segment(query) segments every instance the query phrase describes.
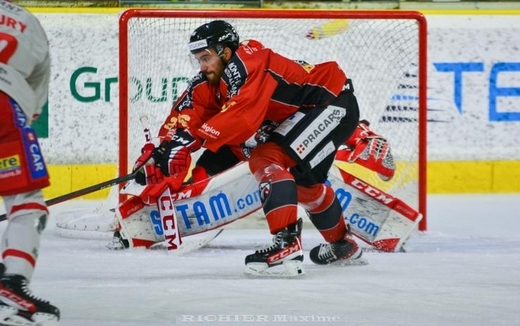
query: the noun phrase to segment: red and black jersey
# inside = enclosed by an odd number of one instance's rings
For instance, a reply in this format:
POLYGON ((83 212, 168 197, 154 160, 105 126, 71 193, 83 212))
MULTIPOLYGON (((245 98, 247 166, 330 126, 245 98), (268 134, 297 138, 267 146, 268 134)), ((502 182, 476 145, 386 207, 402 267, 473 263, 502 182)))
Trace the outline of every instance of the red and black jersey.
POLYGON ((264 120, 283 121, 301 108, 323 107, 329 104, 342 90, 346 82, 346 76, 336 62, 327 62, 315 65, 289 59, 274 52, 257 41, 252 40, 242 42, 225 69, 219 85, 211 85, 201 72, 193 78, 188 88, 175 103, 171 113, 160 130, 163 136, 169 128, 188 128, 195 134, 204 139, 204 147, 214 152, 223 145, 239 145, 253 135, 264 120))

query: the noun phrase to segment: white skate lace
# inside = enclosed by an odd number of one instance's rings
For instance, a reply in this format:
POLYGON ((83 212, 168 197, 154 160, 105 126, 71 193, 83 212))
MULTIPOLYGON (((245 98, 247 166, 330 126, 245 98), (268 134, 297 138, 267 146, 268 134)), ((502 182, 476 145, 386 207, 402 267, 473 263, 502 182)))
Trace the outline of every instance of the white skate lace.
POLYGON ((320 244, 320 246, 318 254, 318 258, 322 260, 328 260, 331 258, 337 259, 335 258, 337 258, 334 254, 333 252, 330 244, 320 244))
POLYGON ((30 289, 26 280, 20 280, 18 284, 19 284, 19 287, 16 286, 7 285, 3 285, 4 288, 10 292, 14 293, 15 295, 22 296, 26 299, 37 303, 46 305, 50 305, 50 302, 48 301, 43 300, 33 295, 31 290, 30 289), (19 292, 15 289, 19 288, 19 292))
POLYGON ((273 244, 265 248, 260 249, 256 251, 257 253, 262 254, 268 253, 276 249, 278 249, 282 241, 282 237, 279 233, 274 236, 273 237, 273 244))
POLYGON ((50 302, 48 301, 43 300, 34 296, 29 288, 27 283, 25 282, 27 281, 22 281, 21 284, 20 288, 22 292, 28 299, 38 302, 42 304, 50 304, 50 302))

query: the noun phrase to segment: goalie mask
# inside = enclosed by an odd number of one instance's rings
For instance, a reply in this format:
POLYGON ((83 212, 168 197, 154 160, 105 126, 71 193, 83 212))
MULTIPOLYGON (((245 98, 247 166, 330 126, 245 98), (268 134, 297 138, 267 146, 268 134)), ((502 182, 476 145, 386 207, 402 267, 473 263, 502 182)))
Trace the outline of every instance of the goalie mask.
POLYGON ((191 34, 188 46, 189 49, 192 54, 202 51, 208 48, 213 48, 219 56, 222 54, 224 47, 229 47, 234 53, 239 45, 239 36, 233 26, 222 20, 215 20, 200 26, 191 34))

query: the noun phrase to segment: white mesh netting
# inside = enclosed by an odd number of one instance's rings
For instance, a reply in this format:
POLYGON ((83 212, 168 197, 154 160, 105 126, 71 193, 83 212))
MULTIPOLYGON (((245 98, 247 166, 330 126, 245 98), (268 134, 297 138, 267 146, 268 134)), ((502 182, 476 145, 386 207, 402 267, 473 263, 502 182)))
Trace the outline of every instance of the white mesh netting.
MULTIPOLYGON (((139 120, 140 115, 148 115, 152 133, 156 133, 169 111, 173 102, 186 87, 189 80, 196 72, 190 63, 187 46, 191 32, 202 24, 215 19, 223 19, 234 25, 242 40, 255 39, 279 53, 294 59, 315 63, 333 60, 338 62, 352 80, 361 111, 361 118, 369 121, 372 129, 389 140, 398 167, 395 177, 389 182, 382 182, 376 174, 354 166, 347 166, 350 172, 371 184, 407 202, 412 207, 418 210, 419 200, 419 88, 419 22, 414 19, 397 19, 391 15, 361 19, 354 17, 345 17, 330 19, 304 18, 305 13, 299 18, 274 17, 272 12, 265 18, 233 18, 228 15, 207 17, 179 17, 183 13, 160 11, 159 17, 137 17, 127 16, 127 52, 121 49, 121 57, 127 55, 127 64, 120 67, 128 72, 128 80, 120 80, 121 85, 128 84, 128 95, 122 108, 128 113, 128 128, 120 131, 122 139, 128 138, 128 154, 122 141, 122 152, 131 166, 140 153, 144 138, 139 120), (312 39, 306 37, 309 31, 322 32, 325 36, 312 39)), ((109 209, 117 206, 117 191, 113 190, 103 207, 98 210, 107 216, 105 225, 111 226, 113 219, 109 209)))

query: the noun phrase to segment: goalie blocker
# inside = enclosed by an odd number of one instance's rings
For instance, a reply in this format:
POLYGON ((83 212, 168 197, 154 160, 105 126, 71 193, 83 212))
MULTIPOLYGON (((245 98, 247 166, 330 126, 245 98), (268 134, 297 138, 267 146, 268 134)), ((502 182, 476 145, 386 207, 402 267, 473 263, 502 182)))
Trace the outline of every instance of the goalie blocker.
MULTIPOLYGON (((157 204, 157 198, 151 198, 150 193, 162 194, 165 189, 145 189, 151 187, 162 187, 166 189, 165 184, 153 186, 141 187, 132 181, 123 188, 122 192, 134 196, 120 205, 116 212, 120 228, 110 246, 114 248, 151 247, 161 242, 174 251, 182 242, 182 238, 220 228, 255 212, 261 208, 260 196, 257 183, 245 162, 209 179, 183 186, 179 191, 171 192, 170 197, 174 207, 169 213, 164 213, 165 203, 164 198, 157 204), (177 220, 164 219, 173 212, 177 220), (169 241, 165 243, 165 232, 169 241)), ((401 200, 382 191, 334 165, 329 172, 328 181, 334 190, 341 204, 343 213, 355 236, 378 250, 393 252, 402 250, 405 242, 417 227, 422 215, 401 200)))

